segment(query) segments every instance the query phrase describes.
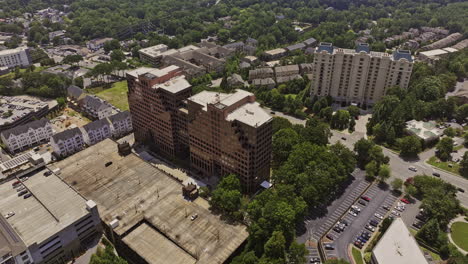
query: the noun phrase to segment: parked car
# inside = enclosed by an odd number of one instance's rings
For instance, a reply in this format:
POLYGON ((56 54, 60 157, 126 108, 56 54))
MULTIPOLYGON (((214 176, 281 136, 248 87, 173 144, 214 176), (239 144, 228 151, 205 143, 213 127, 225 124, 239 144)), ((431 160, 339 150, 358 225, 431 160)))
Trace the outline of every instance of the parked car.
POLYGON ((29 178, 30 177, 22 177, 20 180, 23 182, 27 181, 29 178))
POLYGON ((375 227, 377 227, 379 223, 378 222, 374 220, 370 220, 369 224, 375 227))
POLYGON ((432 175, 436 177, 440 177, 440 173, 434 172, 432 175))
POLYGON ((276 113, 274 111, 270 111, 270 114, 275 115, 276 113))
POLYGON ((360 212, 361 210, 361 208, 355 205, 352 205, 351 208, 355 211, 360 212))
POLYGON ((361 235, 364 237, 366 237, 368 240, 371 236, 371 234, 369 232, 363 231, 361 235))
POLYGON ((338 222, 347 226, 349 225, 348 221, 344 219, 343 219, 338 222))
POLYGON ((28 193, 22 198, 26 199, 32 196, 32 194, 30 193, 28 193))
POLYGON ((349 210, 349 214, 355 217, 357 217, 357 213, 352 210, 349 210))
POLYGON ((333 240, 336 238, 330 233, 329 232, 326 236, 328 239, 333 240))
POLYGON ((410 166, 408 169, 414 172, 417 172, 417 168, 413 166, 410 166))
POLYGON ((45 171, 43 175, 46 177, 50 176, 52 173, 51 171, 46 171, 46 173, 45 171))
POLYGON ((365 201, 361 200, 359 200, 358 203, 364 206, 366 206, 367 205, 365 201))
POLYGON ((314 257, 310 259, 310 264, 321 264, 321 262, 320 258, 314 257))
POLYGON ((410 201, 404 198, 402 198, 401 201, 406 204, 409 204, 410 202, 410 201))
POLYGON ((421 229, 423 225, 423 223, 421 222, 413 222, 413 226, 419 229, 421 229))
POLYGON ((464 193, 465 191, 465 190, 459 187, 456 189, 460 192, 464 193))
POLYGON ((332 229, 336 232, 339 233, 342 231, 339 227, 340 226, 336 226, 332 229))
POLYGON ((325 249, 330 250, 334 250, 335 248, 336 247, 332 244, 325 244, 324 248, 325 246, 325 249))
POLYGON ((374 216, 379 219, 383 219, 383 216, 377 213, 375 213, 374 216))
POLYGON ((369 224, 368 225, 367 224, 365 228, 372 232, 376 231, 375 230, 375 227, 374 227, 369 224))
POLYGON ((342 140, 346 140, 346 137, 341 137, 342 140))
POLYGON ((390 207, 386 206, 383 206, 382 208, 388 211, 390 210, 390 207))
POLYGON ((9 212, 4 216, 7 220, 8 219, 16 214, 14 213, 16 212, 9 212))
POLYGON ((400 216, 400 213, 394 210, 392 210, 392 214, 396 216, 400 216))
POLYGON ((194 221, 196 218, 197 220, 198 214, 195 214, 191 216, 191 221, 194 221))
POLYGON ((356 241, 355 240, 354 245, 360 249, 363 247, 363 243, 359 242, 360 241, 356 241))
POLYGON ((18 197, 20 197, 26 194, 27 193, 29 192, 27 190, 23 190, 25 191, 22 191, 18 193, 18 197))
POLYGON ((361 200, 362 199, 368 202, 371 200, 368 196, 361 196, 361 200))
POLYGON ((14 187, 14 188, 20 183, 22 182, 18 180, 12 183, 12 187, 14 187))
POLYGON ((25 186, 21 185, 23 186, 20 186, 20 187, 16 189, 18 193, 19 192, 25 190, 25 186))

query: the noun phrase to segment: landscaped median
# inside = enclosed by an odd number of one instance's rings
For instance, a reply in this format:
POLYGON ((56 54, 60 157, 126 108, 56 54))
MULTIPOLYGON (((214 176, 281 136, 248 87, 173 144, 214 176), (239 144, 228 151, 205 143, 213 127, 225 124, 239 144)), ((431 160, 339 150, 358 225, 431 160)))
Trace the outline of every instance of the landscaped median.
POLYGON ((364 264, 364 263, 361 252, 360 250, 353 246, 352 247, 352 254, 354 261, 355 264, 364 264))
POLYGON ((451 236, 453 241, 457 246, 466 251, 468 251, 468 223, 464 222, 456 222, 451 225, 451 236))

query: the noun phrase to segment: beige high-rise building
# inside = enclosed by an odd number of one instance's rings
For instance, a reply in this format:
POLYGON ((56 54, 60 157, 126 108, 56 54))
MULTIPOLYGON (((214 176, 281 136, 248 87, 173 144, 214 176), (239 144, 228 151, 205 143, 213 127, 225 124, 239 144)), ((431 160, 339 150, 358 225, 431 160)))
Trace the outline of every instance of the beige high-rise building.
POLYGON ((320 43, 315 52, 314 61, 314 68, 312 76, 311 89, 311 96, 332 96, 335 102, 348 103, 352 103, 360 105, 371 105, 378 101, 386 92, 388 88, 396 85, 405 89, 408 87, 413 65, 413 58, 410 52, 405 50, 397 50, 392 54, 370 51, 368 44, 364 43, 358 44, 355 50, 349 49, 336 48, 330 43, 320 43))

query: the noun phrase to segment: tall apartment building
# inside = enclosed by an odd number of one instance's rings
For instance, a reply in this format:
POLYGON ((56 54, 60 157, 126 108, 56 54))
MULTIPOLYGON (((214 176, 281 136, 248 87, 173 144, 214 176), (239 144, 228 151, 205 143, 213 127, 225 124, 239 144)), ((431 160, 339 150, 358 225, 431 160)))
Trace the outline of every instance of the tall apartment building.
POLYGON ((143 68, 127 73, 129 89, 128 97, 134 132, 136 141, 150 146, 158 152, 166 156, 184 158, 190 153, 191 166, 200 174, 206 176, 221 176, 231 173, 238 175, 245 190, 249 192, 256 190, 260 183, 268 178, 270 173, 271 139, 272 133, 271 116, 260 107, 253 94, 242 90, 238 90, 232 94, 209 92, 205 91, 191 97, 191 88, 178 67, 172 66, 164 69, 153 69, 143 68))
POLYGON ((311 96, 332 96, 336 102, 353 103, 360 105, 366 105, 373 104, 386 94, 386 89, 396 85, 406 89, 408 86, 413 66, 413 58, 409 51, 401 50, 396 50, 391 54, 380 52, 371 52, 367 43, 359 43, 355 50, 349 49, 336 48, 330 43, 320 43, 315 52, 311 86, 311 96))
POLYGON ((13 68, 17 66, 21 67, 25 67, 29 66, 32 62, 31 55, 30 57, 29 49, 25 47, 19 47, 15 49, 9 49, 0 51, 0 67, 4 67, 13 68))
POLYGON ((188 153, 188 137, 186 131, 186 123, 183 119, 184 117, 178 109, 186 104, 184 102, 191 94, 191 86, 182 74, 182 69, 176 66, 171 66, 161 69, 141 68, 127 73, 128 88, 128 98, 135 138, 136 142, 142 142, 152 147, 154 150, 168 156, 173 157, 180 153, 188 153))
POLYGON ((190 137, 190 158, 191 166, 205 176, 221 176, 229 174, 236 174, 239 178, 245 192, 254 192, 261 183, 269 178, 270 170, 272 127, 272 117, 256 102, 253 94, 243 90, 237 90, 232 94, 228 94, 205 91, 193 96, 188 99, 188 130, 190 137))

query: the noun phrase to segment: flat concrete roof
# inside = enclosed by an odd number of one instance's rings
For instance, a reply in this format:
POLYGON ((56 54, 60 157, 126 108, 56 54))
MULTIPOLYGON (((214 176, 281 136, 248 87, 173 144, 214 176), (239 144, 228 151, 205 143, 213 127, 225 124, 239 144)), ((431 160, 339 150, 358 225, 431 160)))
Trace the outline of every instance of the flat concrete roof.
MULTIPOLYGON (((123 157, 117 153, 117 143, 109 139, 101 142, 56 163, 49 166, 52 170, 59 168, 61 172, 60 177, 73 187, 85 197, 96 202, 102 220, 108 225, 117 218, 119 225, 113 230, 127 242, 129 247, 136 248, 140 246, 141 241, 135 241, 130 234, 136 230, 130 230, 140 223, 146 223, 157 232, 162 233, 164 237, 183 250, 173 250, 174 254, 178 254, 177 259, 185 259, 187 254, 197 259, 196 263, 222 263, 249 237, 245 226, 228 224, 197 203, 185 200, 182 194, 182 184, 170 176, 133 154, 123 157), (192 222, 190 218, 195 214, 199 215, 197 219, 192 222), (108 162, 113 162, 109 167, 104 166, 108 162)), ((147 249, 142 249, 138 252, 144 259, 151 260, 159 257, 157 248, 150 248, 153 244, 146 244, 147 249)))
POLYGON ((122 240, 141 256, 149 257, 149 259, 145 259, 148 263, 157 264, 165 264, 169 263, 174 264, 196 264, 196 259, 172 242, 166 238, 160 233, 145 223, 137 228, 122 240))
POLYGON ((47 177, 42 176, 45 170, 41 170, 31 177, 26 181, 22 183, 33 196, 26 199, 22 196, 18 198, 18 192, 12 187, 12 183, 17 180, 12 180, 0 185, 0 211, 3 216, 10 212, 14 212, 15 215, 6 220, 21 238, 27 246, 37 243, 41 243, 83 217, 89 213, 86 207, 86 200, 60 179, 54 175, 47 177))
POLYGON ((153 88, 158 89, 162 89, 174 94, 187 89, 191 87, 190 83, 186 80, 185 76, 181 75, 183 76, 179 76, 175 77, 168 81, 164 83, 154 85, 153 88))
POLYGON ((414 238, 411 234, 401 218, 396 218, 376 245, 372 252, 378 264, 426 264, 428 263, 414 238))

